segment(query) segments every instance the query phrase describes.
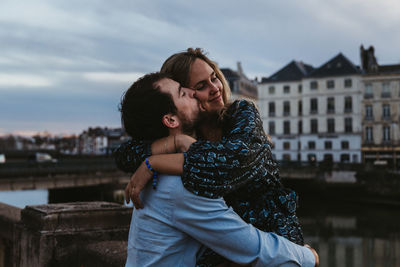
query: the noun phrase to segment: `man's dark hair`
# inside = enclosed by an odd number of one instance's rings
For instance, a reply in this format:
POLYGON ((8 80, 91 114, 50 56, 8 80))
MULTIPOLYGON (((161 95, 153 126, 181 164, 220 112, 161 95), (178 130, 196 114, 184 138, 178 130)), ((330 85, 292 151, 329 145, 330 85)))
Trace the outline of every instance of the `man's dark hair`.
POLYGON ((155 83, 165 78, 169 78, 168 75, 157 72, 148 74, 140 78, 135 82, 131 86, 124 94, 119 108, 121 115, 121 121, 127 133, 133 138, 141 140, 154 140, 169 135, 168 128, 162 124, 162 118, 164 115, 169 113, 176 114, 177 110, 172 98, 171 94, 161 92, 160 88, 156 88, 154 84, 155 83))

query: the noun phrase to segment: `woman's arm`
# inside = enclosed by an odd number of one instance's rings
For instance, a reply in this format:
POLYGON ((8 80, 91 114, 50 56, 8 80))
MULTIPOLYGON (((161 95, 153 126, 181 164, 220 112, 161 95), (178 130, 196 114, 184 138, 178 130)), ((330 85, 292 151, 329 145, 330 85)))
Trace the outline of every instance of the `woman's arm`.
MULTIPOLYGON (((149 141, 131 140, 127 142, 120 145, 114 153, 116 164, 118 168, 126 172, 135 172, 146 157, 153 155, 166 154, 171 153, 182 152, 187 151, 191 144, 195 142, 195 139, 186 135, 180 134, 175 136, 168 136, 157 140, 152 143, 149 141)), ((169 162, 168 162, 163 163, 168 166, 169 162)))
POLYGON ((136 140, 131 140, 124 143, 119 146, 114 152, 114 157, 117 167, 121 170, 125 172, 135 172, 136 170, 144 160, 144 159, 152 154, 151 142, 136 140))
POLYGON ((222 140, 218 142, 198 141, 192 145, 185 155, 182 179, 185 188, 196 194, 212 198, 220 197, 234 190, 252 180, 265 177, 268 173, 278 177, 277 165, 272 158, 271 148, 266 135, 263 129, 262 122, 258 111, 254 104, 246 100, 234 101, 228 111, 231 118, 225 128, 222 140))

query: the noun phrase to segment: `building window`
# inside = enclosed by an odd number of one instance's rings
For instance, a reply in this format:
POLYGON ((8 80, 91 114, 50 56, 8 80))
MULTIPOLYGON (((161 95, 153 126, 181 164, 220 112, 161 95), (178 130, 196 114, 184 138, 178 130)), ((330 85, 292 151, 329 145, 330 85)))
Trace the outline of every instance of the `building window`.
POLYGON ((283 158, 281 158, 285 161, 290 161, 291 159, 291 158, 290 154, 283 154, 283 158))
POLYGON ((316 145, 315 147, 315 141, 308 141, 308 148, 311 149, 315 149, 316 145))
POLYGON ((366 105, 365 108, 365 120, 373 120, 373 109, 372 105, 366 105))
POLYGON ((372 142, 373 140, 373 128, 371 127, 366 127, 365 130, 366 128, 365 134, 366 132, 366 136, 365 137, 367 142, 372 142))
POLYGON ((302 102, 300 99, 298 102, 298 115, 301 116, 302 114, 302 102))
POLYGON ((289 116, 290 114, 290 102, 288 101, 284 101, 283 110, 283 116, 289 116))
POLYGON ((286 85, 283 87, 283 91, 285 94, 289 94, 290 92, 290 86, 286 85))
POLYGON ((350 155, 348 154, 341 154, 340 159, 341 163, 349 163, 350 161, 350 155))
POLYGON ((316 155, 314 154, 308 154, 307 156, 308 162, 313 163, 317 162, 316 161, 316 155))
POLYGON ((298 133, 301 134, 302 134, 303 130, 302 124, 303 125, 301 120, 299 121, 298 122, 298 133))
POLYGON ((382 119, 385 120, 389 120, 390 118, 390 105, 388 104, 383 104, 382 107, 382 119))
POLYGON ((232 92, 238 92, 239 90, 239 85, 238 83, 233 81, 229 81, 229 85, 232 90, 232 92))
POLYGON ((364 98, 366 99, 373 98, 373 95, 372 84, 368 83, 369 84, 365 84, 365 91, 364 98))
POLYGON ((269 86, 268 91, 270 92, 268 93, 272 95, 273 94, 275 94, 275 87, 273 86, 269 86))
POLYGON ((310 84, 310 89, 314 89, 312 90, 318 89, 318 82, 316 81, 311 81, 310 84))
POLYGON ((326 162, 333 162, 333 155, 331 154, 324 154, 324 158, 323 161, 326 162))
POLYGON ((284 133, 285 135, 289 135, 290 133, 290 121, 284 121, 284 133))
POLYGON ((383 141, 386 142, 390 141, 390 126, 384 126, 383 129, 383 141))
POLYGON ((352 86, 352 79, 345 79, 344 82, 344 87, 347 88, 351 88, 352 86))
POLYGON ((345 118, 345 132, 347 133, 351 133, 353 132, 352 123, 352 118, 345 118))
POLYGON ((350 96, 346 96, 345 98, 345 102, 344 111, 345 113, 349 113, 352 112, 352 97, 350 96))
POLYGON ((334 113, 335 111, 335 103, 334 99, 335 101, 334 97, 330 97, 328 98, 327 99, 327 113, 334 113))
POLYGON ((290 150, 290 142, 284 142, 283 145, 283 149, 286 150, 290 150))
POLYGON ((310 114, 311 112, 313 114, 318 113, 318 100, 317 98, 314 98, 310 99, 310 114))
POLYGON ((325 141, 324 146, 325 144, 325 149, 329 150, 332 149, 332 142, 330 141, 325 141))
POLYGON ((318 133, 318 120, 316 119, 311 119, 311 133, 318 133))
POLYGON ((391 97, 390 88, 390 84, 389 82, 386 82, 382 83, 382 90, 381 97, 384 98, 389 98, 391 97))
POLYGON ((344 149, 349 149, 349 142, 347 141, 342 141, 341 144, 341 148, 344 149))
POLYGON ((269 117, 274 117, 275 115, 275 102, 270 102, 269 105, 269 117))
POLYGON ((327 118, 327 129, 328 133, 334 133, 335 131, 335 120, 333 118, 329 118, 328 120, 327 118))
POLYGON ((302 93, 302 86, 300 83, 298 86, 298 92, 299 94, 302 93))
POLYGON ((334 80, 328 80, 327 82, 326 80, 326 85, 328 89, 333 89, 335 85, 334 84, 334 80))
POLYGON ((269 121, 268 126, 269 124, 269 134, 271 135, 275 135, 275 122, 273 121, 269 121))

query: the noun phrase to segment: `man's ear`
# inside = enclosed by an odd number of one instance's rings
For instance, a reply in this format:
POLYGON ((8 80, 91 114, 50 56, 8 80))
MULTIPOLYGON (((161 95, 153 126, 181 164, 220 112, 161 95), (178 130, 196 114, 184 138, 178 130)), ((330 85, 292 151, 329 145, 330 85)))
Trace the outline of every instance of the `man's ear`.
POLYGON ((176 115, 170 113, 165 115, 162 118, 162 123, 167 127, 173 129, 179 127, 180 123, 179 120, 176 115))

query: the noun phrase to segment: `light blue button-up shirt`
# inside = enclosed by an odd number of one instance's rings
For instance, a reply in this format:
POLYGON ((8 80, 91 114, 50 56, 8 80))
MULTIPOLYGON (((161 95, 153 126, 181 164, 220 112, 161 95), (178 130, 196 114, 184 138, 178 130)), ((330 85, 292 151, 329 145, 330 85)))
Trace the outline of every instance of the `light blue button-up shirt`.
POLYGON ((316 264, 314 256, 308 248, 295 244, 276 234, 263 232, 242 220, 232 209, 228 207, 223 199, 211 199, 195 195, 186 190, 183 186, 179 176, 160 175, 157 189, 153 190, 150 183, 143 191, 141 197, 144 209, 133 211, 129 235, 126 267, 161 266, 195 266, 197 257, 201 250, 203 244, 231 261, 241 264, 250 264, 254 266, 299 266, 312 267, 316 264))

